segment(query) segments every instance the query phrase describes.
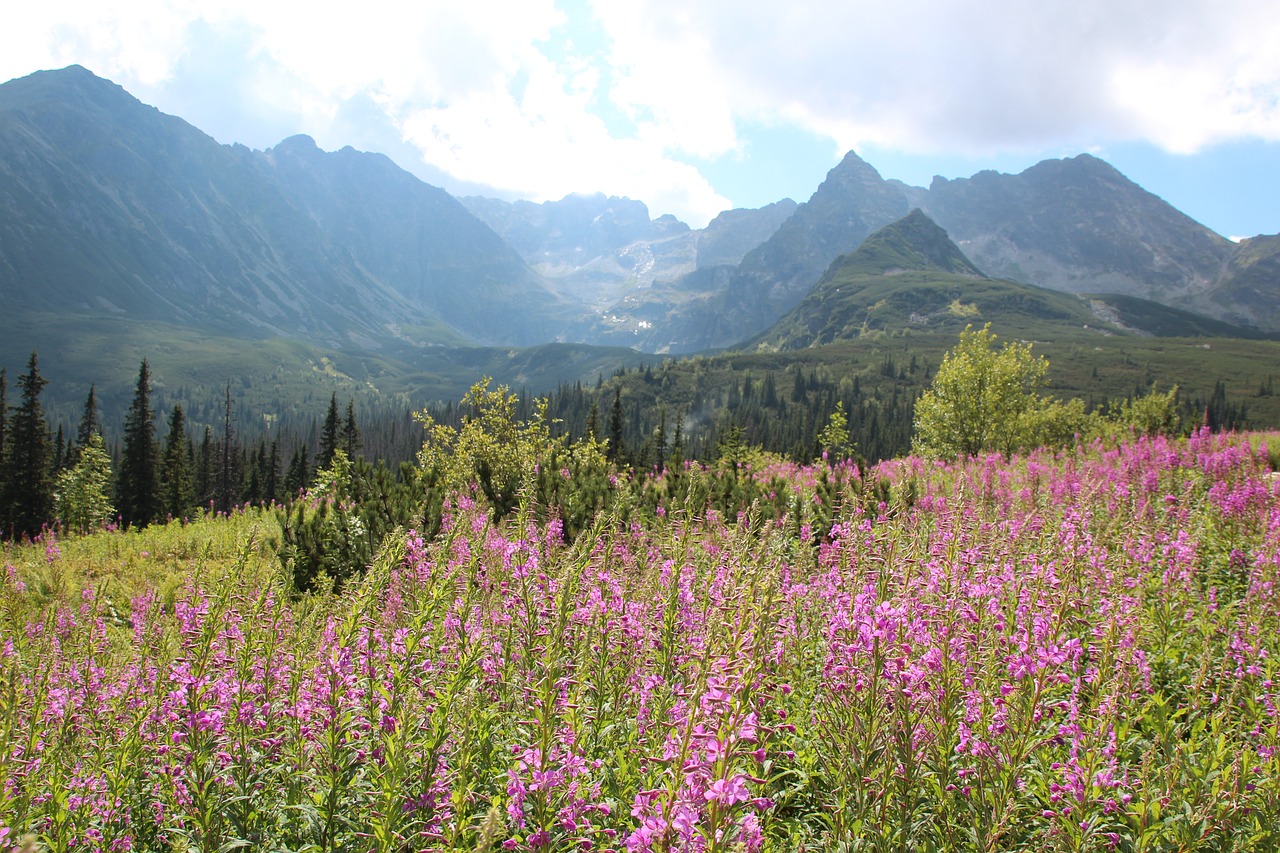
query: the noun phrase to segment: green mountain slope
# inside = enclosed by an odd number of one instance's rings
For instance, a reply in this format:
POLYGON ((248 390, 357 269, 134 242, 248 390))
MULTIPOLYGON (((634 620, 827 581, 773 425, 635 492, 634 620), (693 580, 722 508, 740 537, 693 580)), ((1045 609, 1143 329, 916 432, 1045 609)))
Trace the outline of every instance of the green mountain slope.
POLYGON ((790 350, 854 339, 866 334, 912 330, 953 335, 969 324, 990 323, 1000 334, 1037 339, 1050 339, 1087 330, 1108 335, 1183 336, 1204 335, 1256 337, 1258 333, 1129 296, 1095 295, 1083 300, 1078 296, 982 275, 942 229, 917 208, 904 218, 876 232, 855 251, 836 260, 805 299, 769 331, 748 343, 748 348, 790 350))

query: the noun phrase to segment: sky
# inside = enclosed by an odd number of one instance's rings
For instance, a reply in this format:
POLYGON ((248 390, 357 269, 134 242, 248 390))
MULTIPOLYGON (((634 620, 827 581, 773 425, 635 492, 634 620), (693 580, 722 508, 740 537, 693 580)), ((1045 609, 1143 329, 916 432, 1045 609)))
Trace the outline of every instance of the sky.
POLYGON ((325 150, 352 147, 385 153, 404 168, 454 194, 543 201, 594 191, 644 200, 654 217, 668 212, 698 228, 724 208, 760 206, 785 197, 804 202, 846 151, 854 150, 887 177, 926 187, 935 175, 958 179, 986 169, 1015 173, 1043 159, 1091 153, 1225 237, 1280 233, 1280 19, 1273 0, 833 0, 410 0, 307 0, 63 0, 11 5, 0 30, 0 81, 76 63, 119 84, 143 101, 186 120, 220 141, 263 150, 296 133, 309 134, 325 150))

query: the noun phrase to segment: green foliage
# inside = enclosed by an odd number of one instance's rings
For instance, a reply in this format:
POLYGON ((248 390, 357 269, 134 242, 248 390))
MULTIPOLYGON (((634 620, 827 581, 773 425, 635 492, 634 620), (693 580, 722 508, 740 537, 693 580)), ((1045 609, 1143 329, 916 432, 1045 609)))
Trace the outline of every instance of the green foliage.
POLYGON ((282 532, 278 556, 296 592, 327 591, 338 592, 366 571, 385 538, 399 528, 417 527, 423 535, 431 536, 438 530, 443 504, 439 491, 427 488, 410 465, 401 466, 401 478, 394 477, 384 464, 374 466, 363 460, 349 460, 342 449, 337 449, 330 466, 317 472, 315 485, 303 496, 275 512, 282 532))
POLYGON ((1139 435, 1176 435, 1180 430, 1180 419, 1178 411, 1178 386, 1174 385, 1169 391, 1163 393, 1157 392, 1154 382, 1151 391, 1143 397, 1123 401, 1112 419, 1116 425, 1126 431, 1139 435))
POLYGON ((837 401, 836 409, 832 413, 818 440, 819 445, 828 460, 833 461, 842 458, 852 450, 848 427, 848 418, 844 410, 843 401, 837 401))
POLYGON ((67 529, 79 532, 85 532, 99 528, 113 519, 115 512, 110 500, 110 493, 112 473, 110 459, 100 435, 91 433, 86 444, 80 446, 78 460, 72 468, 60 472, 56 481, 55 510, 58 520, 67 529))
MULTIPOLYGON (((22 401, 9 417, 3 457, 0 466, 0 533, 18 537, 36 535, 50 518, 53 505, 49 439, 39 395, 48 381, 39 374, 37 353, 32 352, 28 364, 28 372, 17 379, 22 401)), ((0 419, 6 414, 0 411, 0 419)))
POLYGON ((184 411, 180 405, 175 405, 170 417, 168 434, 163 449, 160 499, 162 512, 172 518, 180 519, 190 514, 195 502, 195 487, 190 444, 186 434, 184 411))
POLYGON ((149 363, 144 359, 141 364, 133 401, 126 417, 123 451, 116 492, 116 502, 124 525, 145 526, 157 517, 159 510, 158 479, 158 450, 154 432, 149 363))
POLYGON ((1032 355, 1030 344, 1007 343, 998 351, 992 349, 996 338, 988 326, 976 331, 970 326, 961 334, 958 345, 944 357, 931 388, 922 395, 915 408, 915 450, 923 455, 938 457, 971 456, 991 450, 1009 454, 1023 448, 1038 446, 1046 432, 1056 428, 1057 418, 1070 412, 1050 410, 1051 403, 1036 393, 1044 384, 1048 360, 1032 355))
POLYGON ((552 440, 544 401, 537 402, 533 416, 521 422, 518 417, 519 397, 503 385, 490 389, 490 379, 486 377, 471 387, 461 404, 468 413, 459 429, 438 423, 424 411, 417 416, 427 433, 418 461, 427 480, 448 491, 456 490, 467 491, 473 482, 478 486, 497 518, 505 516, 517 505, 520 492, 533 483, 539 464, 560 440, 552 440))

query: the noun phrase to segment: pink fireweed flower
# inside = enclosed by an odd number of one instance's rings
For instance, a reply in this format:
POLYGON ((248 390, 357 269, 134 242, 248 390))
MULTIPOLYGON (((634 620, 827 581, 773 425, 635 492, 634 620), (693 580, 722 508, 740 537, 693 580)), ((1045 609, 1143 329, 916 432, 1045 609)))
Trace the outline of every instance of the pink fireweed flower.
POLYGON ((730 806, 745 801, 749 798, 749 792, 745 782, 747 778, 740 774, 728 779, 722 779, 713 781, 703 796, 709 802, 718 801, 730 806))

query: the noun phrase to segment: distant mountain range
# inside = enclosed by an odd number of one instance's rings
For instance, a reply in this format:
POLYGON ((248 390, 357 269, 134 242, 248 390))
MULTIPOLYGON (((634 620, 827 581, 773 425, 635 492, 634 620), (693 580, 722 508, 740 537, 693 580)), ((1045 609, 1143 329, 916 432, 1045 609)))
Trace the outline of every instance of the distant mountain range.
POLYGON ((0 84, 0 257, 0 357, 12 360, 38 330, 42 350, 108 317, 128 330, 140 323, 231 341, 276 338, 423 367, 422 354, 435 348, 485 345, 514 347, 553 342, 625 346, 652 353, 684 353, 742 345, 784 349, 818 344, 881 328, 943 328, 995 312, 1033 322, 1093 323, 1113 334, 1251 334, 1280 331, 1280 237, 1259 236, 1236 244, 1203 227, 1091 155, 1043 162, 1015 176, 989 172, 919 188, 886 179, 854 153, 847 154, 804 204, 783 200, 758 210, 728 210, 697 231, 630 199, 585 195, 540 204, 450 197, 375 153, 320 151, 308 136, 293 137, 266 151, 222 145, 189 124, 141 103, 118 86, 74 65, 0 84))
POLYGON ((984 275, 937 224, 917 208, 905 217, 873 233, 854 252, 838 257, 796 307, 745 348, 756 350, 791 350, 856 339, 865 333, 911 330, 957 334, 967 325, 991 322, 1003 330, 1012 329, 1029 338, 1050 339, 1092 328, 1106 335, 1251 337, 1261 333, 1128 295, 1096 294, 1085 297, 984 275))

